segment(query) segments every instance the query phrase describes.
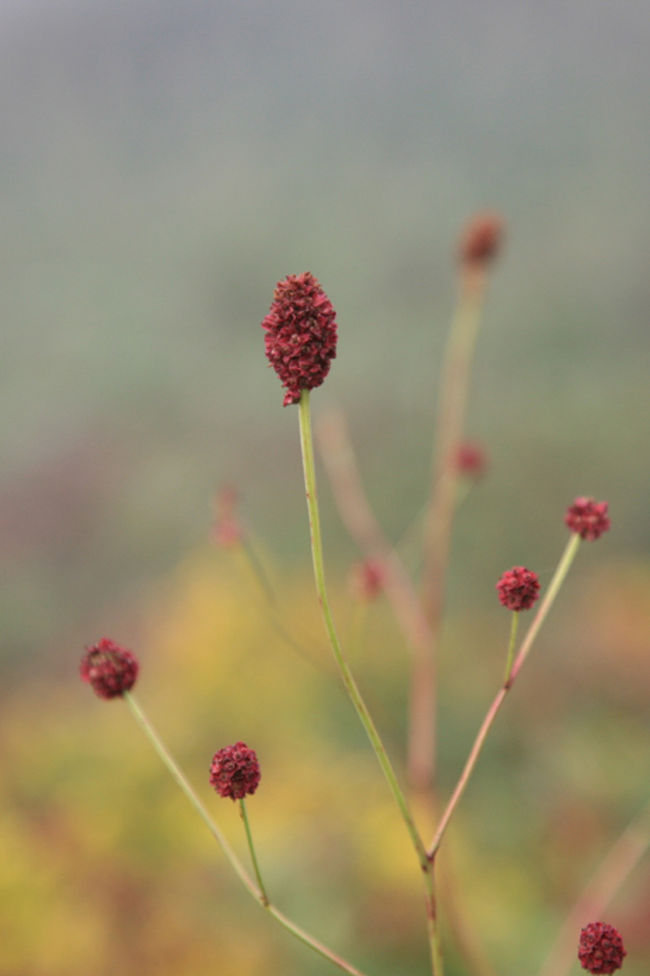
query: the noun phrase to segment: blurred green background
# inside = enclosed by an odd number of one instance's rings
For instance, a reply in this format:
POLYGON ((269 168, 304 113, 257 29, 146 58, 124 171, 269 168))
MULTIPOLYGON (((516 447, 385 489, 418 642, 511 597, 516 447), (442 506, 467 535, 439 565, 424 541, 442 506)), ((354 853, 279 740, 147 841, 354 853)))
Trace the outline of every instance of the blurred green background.
MULTIPOLYGON (((453 257, 458 231, 476 209, 496 208, 508 223, 507 243, 492 282, 469 408, 468 433, 489 451, 489 474, 462 505, 454 548, 442 679, 441 782, 450 788, 502 669, 507 626, 492 587, 503 569, 525 562, 547 583, 565 539, 561 514, 577 493, 610 499, 613 532, 584 551, 534 658, 497 728, 450 837, 450 856, 469 915, 499 973, 533 973, 587 875, 647 796, 650 682, 648 372, 650 362, 648 172, 650 10, 643 0, 458 3, 331 2, 4 0, 0 6, 2 301, 0 526, 2 534, 0 745, 3 760, 0 888, 9 918, 0 953, 1 976, 328 972, 328 967, 276 932, 246 899, 119 706, 96 702, 75 674, 82 646, 107 633, 143 657, 141 697, 199 784, 215 748, 244 737, 263 758, 263 784, 252 811, 262 859, 282 906, 374 974, 426 972, 418 878, 353 715, 330 673, 313 604, 296 420, 264 358, 261 328, 277 278, 309 268, 318 276, 339 314, 339 355, 325 386, 313 396, 314 414, 337 402, 347 412, 371 500, 392 538, 401 536, 426 495, 439 360, 454 299, 453 257), (223 480, 240 487, 244 516, 274 556, 288 622, 315 635, 317 668, 299 661, 274 634, 254 583, 211 543, 212 495, 223 480)), ((381 600, 371 613, 358 671, 399 766, 403 750, 406 679, 401 641, 381 600)), ((650 883, 646 861, 623 888, 609 914, 626 936, 628 976, 649 971, 650 883)), ((327 556, 344 634, 354 615, 343 581, 354 554, 321 478, 327 556)), ((217 811, 240 841, 235 812, 223 800, 217 811)), ((465 971, 451 950, 450 973, 465 971)))

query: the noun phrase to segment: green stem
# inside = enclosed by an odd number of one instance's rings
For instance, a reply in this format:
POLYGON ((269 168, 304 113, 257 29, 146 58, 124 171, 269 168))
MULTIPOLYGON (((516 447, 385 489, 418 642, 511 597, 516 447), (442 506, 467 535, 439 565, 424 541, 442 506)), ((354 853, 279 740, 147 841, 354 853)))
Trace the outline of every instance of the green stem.
POLYGON ((243 822, 251 859, 259 889, 262 896, 262 900, 265 908, 269 905, 269 900, 261 875, 252 837, 245 800, 242 796, 239 801, 240 809, 240 815, 243 822))
POLYGON ((507 654, 507 658, 504 681, 505 685, 509 680, 513 662, 519 618, 519 614, 517 611, 513 611, 512 615, 509 644, 507 654))
POLYGON ((427 871, 429 865, 425 849, 385 749, 346 660, 337 634, 326 590, 322 548, 322 542, 316 484, 315 469, 310 413, 309 391, 303 389, 299 405, 300 433, 303 467, 310 531, 312 558, 316 589, 327 633, 344 686, 354 706, 374 750, 389 787, 398 806, 423 870, 427 871))
POLYGON ((429 946, 432 971, 432 976, 444 976, 444 968, 439 935, 434 879, 434 866, 431 860, 428 869, 424 874, 426 894, 427 931, 429 946))
POLYGON ((203 820, 223 851, 244 886, 257 902, 289 932, 306 945, 350 976, 366 976, 363 972, 335 953, 300 927, 269 902, 261 881, 248 830, 249 844, 258 881, 259 889, 254 883, 183 773, 159 737, 137 702, 129 692, 124 692, 122 696, 137 722, 177 784, 203 820))

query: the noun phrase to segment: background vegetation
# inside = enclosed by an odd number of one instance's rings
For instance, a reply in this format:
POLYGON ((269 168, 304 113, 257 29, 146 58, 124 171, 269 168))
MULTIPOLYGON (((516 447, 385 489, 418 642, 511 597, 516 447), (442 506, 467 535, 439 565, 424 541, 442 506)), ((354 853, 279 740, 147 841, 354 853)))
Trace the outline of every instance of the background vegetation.
MULTIPOLYGON (((0 9, 3 352, 0 391, 2 630, 0 888, 11 917, 0 955, 2 976, 73 976, 77 973, 325 972, 325 967, 273 929, 240 891, 119 705, 96 702, 75 676, 82 645, 106 633, 144 658, 140 697, 200 785, 215 748, 241 737, 260 751, 264 780, 251 811, 270 884, 286 908, 375 973, 421 973, 425 957, 414 866, 350 708, 332 679, 313 604, 294 410, 282 410, 278 381, 265 367, 260 326, 278 277, 309 268, 319 277, 339 313, 340 354, 313 410, 340 402, 348 414, 371 498, 394 539, 410 523, 426 492, 439 359, 453 299, 452 254, 458 228, 475 209, 490 205, 504 213, 509 230, 479 345, 468 429, 490 452, 490 474, 465 503, 454 549, 443 672, 443 783, 450 786, 503 666, 504 622, 492 589, 503 568, 526 562, 547 582, 564 540, 561 513, 576 493, 610 499, 613 531, 583 553, 547 631, 499 724, 451 836, 450 855, 470 917, 503 972, 534 972, 565 910, 609 843, 646 797, 648 760, 648 383, 647 58, 650 18, 645 2, 439 4, 247 2, 5 2, 0 9), (311 634, 315 666, 296 658, 273 633, 254 585, 210 541, 212 495, 224 478, 241 486, 246 516, 275 553, 289 622, 311 634)), ((403 750, 404 652, 381 603, 372 612, 358 670, 398 763, 403 750)), ((632 877, 612 908, 628 944, 627 976, 648 972, 648 864, 632 877)), ((353 553, 322 484, 327 553, 344 629, 353 613, 343 582, 353 553)), ((240 839, 234 811, 222 800, 216 811, 240 839)))

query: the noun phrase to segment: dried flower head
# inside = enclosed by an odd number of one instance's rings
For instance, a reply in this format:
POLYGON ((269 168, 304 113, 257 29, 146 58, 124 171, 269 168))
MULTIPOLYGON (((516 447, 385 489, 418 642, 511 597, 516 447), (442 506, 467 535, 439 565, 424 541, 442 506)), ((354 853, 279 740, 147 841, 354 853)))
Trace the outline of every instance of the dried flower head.
POLYGON ((502 220, 497 214, 487 212, 478 214, 468 223, 461 236, 459 248, 459 258, 461 265, 473 267, 485 266, 492 262, 497 256, 502 243, 504 232, 504 225, 502 220))
POLYGON ((230 746, 222 748, 214 755, 210 769, 210 783, 222 797, 230 797, 234 800, 241 799, 247 794, 253 794, 256 790, 261 777, 258 761, 255 752, 240 741, 230 746))
POLYGON ((266 330, 265 342, 266 354, 270 364, 275 370, 287 391, 283 402, 284 406, 300 401, 301 390, 310 390, 322 384, 329 371, 331 360, 336 356, 337 330, 334 308, 316 279, 309 271, 296 275, 290 275, 276 285, 273 301, 269 312, 262 322, 262 328, 266 330))
POLYGON ((458 473, 467 477, 478 479, 484 474, 487 466, 487 460, 485 452, 481 446, 475 443, 468 442, 461 445, 458 451, 456 461, 458 473))
POLYGON ((536 573, 522 566, 517 566, 503 573, 496 585, 500 602, 507 608, 514 611, 519 611, 531 608, 539 597, 540 584, 536 573))
POLYGON ((620 934, 614 926, 600 922, 591 922, 581 930, 578 951, 578 957, 583 968, 592 974, 611 974, 621 968, 626 953, 620 934))
POLYGON ((350 572, 349 583, 352 594, 358 599, 364 601, 370 601, 376 598, 382 590, 384 578, 383 569, 379 563, 370 559, 353 564, 350 572))
POLYGON ((608 514, 608 502, 597 502, 591 497, 582 496, 575 499, 574 503, 568 508, 565 517, 565 523, 571 531, 578 534, 582 539, 592 541, 596 540, 605 532, 609 530, 611 524, 608 514))
POLYGON ((106 699, 114 698, 131 689, 135 683, 139 669, 139 663, 133 654, 109 639, 103 638, 95 644, 87 648, 80 665, 80 674, 83 681, 90 683, 95 693, 100 697, 106 699))

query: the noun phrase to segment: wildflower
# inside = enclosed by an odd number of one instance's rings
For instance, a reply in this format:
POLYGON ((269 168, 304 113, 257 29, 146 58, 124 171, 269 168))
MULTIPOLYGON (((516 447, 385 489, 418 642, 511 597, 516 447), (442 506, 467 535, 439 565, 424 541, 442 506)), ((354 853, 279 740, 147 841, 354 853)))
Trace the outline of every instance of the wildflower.
POLYGON ((591 497, 582 496, 575 499, 574 503, 568 508, 565 517, 565 523, 571 531, 579 535, 582 539, 592 541, 596 540, 605 532, 609 530, 611 524, 608 514, 608 501, 597 502, 591 497))
POLYGON ((463 266, 476 268, 486 266, 496 258, 500 249, 504 232, 504 226, 502 220, 496 213, 487 213, 478 214, 469 222, 461 236, 459 251, 459 261, 463 266))
POLYGON ((337 328, 334 309, 316 278, 309 271, 296 275, 290 275, 283 281, 277 283, 272 304, 269 312, 262 322, 262 328, 266 330, 265 341, 266 355, 286 389, 283 405, 299 402, 302 390, 310 390, 322 384, 329 371, 331 360, 336 356, 337 328))
POLYGON ((459 447, 456 459, 457 472, 467 477, 479 478, 484 474, 487 464, 486 454, 481 446, 474 443, 466 442, 459 447))
POLYGON ((383 588, 383 569, 379 563, 370 559, 354 564, 350 572, 349 582, 351 591, 356 598, 365 601, 370 601, 376 598, 383 588))
POLYGON ((221 749, 214 755, 210 769, 210 783, 222 797, 230 797, 234 800, 241 799, 247 794, 253 794, 259 784, 261 776, 258 762, 255 751, 248 748, 245 743, 240 741, 232 745, 221 749))
POLYGON ((504 572, 496 585, 500 602, 507 608, 516 612, 531 608, 538 598, 540 587, 539 581, 536 573, 520 566, 515 566, 511 570, 504 572))
POLYGON ((83 681, 90 683, 95 693, 100 697, 106 699, 114 698, 131 689, 135 683, 139 669, 139 663, 133 654, 107 638, 103 638, 95 644, 87 648, 80 665, 80 674, 83 681))
POLYGON ((583 968, 592 974, 612 974, 621 967, 626 954, 620 934, 615 927, 609 924, 600 922, 591 922, 581 930, 578 952, 578 956, 583 968))

